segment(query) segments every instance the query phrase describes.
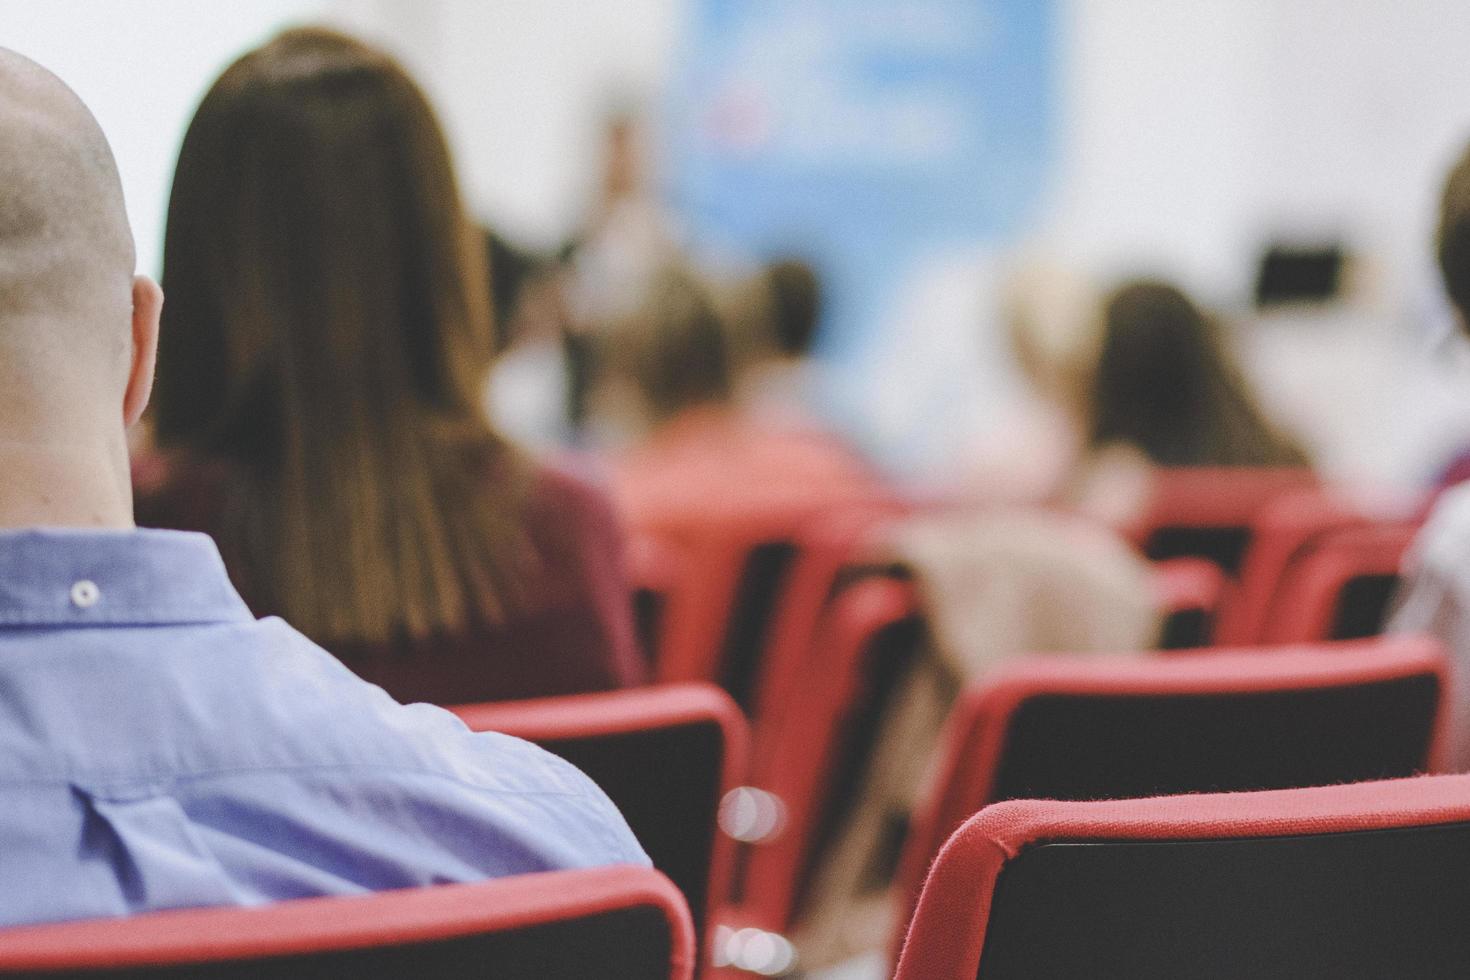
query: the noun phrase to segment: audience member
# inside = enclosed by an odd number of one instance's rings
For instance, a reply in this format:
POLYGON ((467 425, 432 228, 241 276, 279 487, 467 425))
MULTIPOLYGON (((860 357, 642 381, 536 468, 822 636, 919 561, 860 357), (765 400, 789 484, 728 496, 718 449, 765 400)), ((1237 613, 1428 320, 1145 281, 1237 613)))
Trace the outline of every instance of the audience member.
POLYGON ((734 404, 731 358, 726 328, 704 284, 690 271, 669 266, 654 278, 645 307, 615 330, 624 372, 632 380, 647 426, 646 438, 618 457, 614 481, 619 504, 635 522, 646 512, 668 513, 681 507, 700 509, 727 504, 751 504, 770 499, 866 492, 875 482, 866 467, 819 429, 766 427, 734 404))
POLYGON ((576 477, 533 461, 491 428, 481 404, 493 347, 483 237, 465 218, 442 132, 418 87, 390 57, 346 36, 320 29, 291 30, 235 62, 206 94, 185 137, 170 202, 163 259, 167 291, 155 431, 164 459, 138 501, 140 523, 210 532, 252 611, 280 615, 400 700, 451 703, 608 689, 636 682, 641 676, 616 525, 606 501, 576 477))
POLYGON ((1096 361, 1099 338, 1098 295, 1091 281, 1072 267, 1035 256, 1025 256, 1003 274, 1000 282, 998 312, 1000 329, 1016 382, 1008 393, 994 393, 1002 402, 995 421, 967 449, 957 478, 962 496, 987 503, 1038 503, 1058 496, 1082 455, 1090 373, 1096 361))
MULTIPOLYGON (((1448 705, 1450 718, 1451 764, 1455 771, 1470 771, 1470 484, 1460 483, 1443 492, 1405 561, 1406 584, 1401 591, 1389 629, 1399 632, 1429 631, 1441 637, 1452 653, 1451 694, 1448 705)), ((1437 260, 1446 291, 1456 310, 1460 329, 1470 331, 1470 147, 1449 174, 1442 194, 1437 239, 1437 260)))
POLYGON ((652 280, 645 305, 617 329, 629 378, 636 384, 648 429, 654 433, 685 418, 708 412, 723 413, 730 410, 733 384, 729 339, 717 308, 707 288, 694 271, 678 266, 666 266, 652 280))
POLYGON ((1088 382, 1089 397, 1084 418, 1084 458, 1063 491, 1064 497, 1085 512, 1117 523, 1130 519, 1147 498, 1151 471, 1157 467, 1305 466, 1308 462, 1302 450, 1268 423, 1219 332, 1218 325, 1177 288, 1161 281, 1139 280, 1123 284, 1103 301, 1096 363, 1088 382))
POLYGON ((822 287, 814 269, 800 259, 783 259, 766 265, 747 288, 742 319, 750 335, 747 345, 751 352, 741 367, 736 388, 737 400, 759 425, 778 428, 811 429, 822 427, 814 404, 818 379, 812 353, 818 339, 822 313, 822 287))
POLYGON ((483 228, 491 303, 494 353, 500 355, 513 346, 519 338, 517 328, 518 316, 526 288, 536 281, 548 263, 541 256, 520 247, 492 228, 483 228))
MULTIPOLYGON (((647 859, 606 796, 568 764, 521 741, 470 731, 438 707, 398 705, 278 619, 255 620, 231 586, 215 546, 202 534, 134 529, 124 430, 143 414, 151 386, 162 298, 158 285, 133 273, 135 258, 117 171, 104 136, 80 100, 54 76, 11 51, 0 49, 0 525, 0 830, 0 924, 32 923, 199 905, 253 904, 316 894, 341 894, 647 859)), ((274 47, 308 44, 330 50, 344 42, 298 33, 274 47)), ((209 210, 197 220, 225 225, 205 246, 228 241, 227 212, 209 210)), ((259 165, 266 146, 246 141, 239 162, 259 165)), ((304 67, 288 60, 270 65, 277 80, 304 67)), ((248 309, 273 297, 244 290, 240 304, 248 309)), ((366 170, 345 166, 333 178, 349 182, 366 170)), ((315 269, 308 256, 292 258, 304 273, 315 269)), ((332 354, 350 361, 347 340, 332 354)))

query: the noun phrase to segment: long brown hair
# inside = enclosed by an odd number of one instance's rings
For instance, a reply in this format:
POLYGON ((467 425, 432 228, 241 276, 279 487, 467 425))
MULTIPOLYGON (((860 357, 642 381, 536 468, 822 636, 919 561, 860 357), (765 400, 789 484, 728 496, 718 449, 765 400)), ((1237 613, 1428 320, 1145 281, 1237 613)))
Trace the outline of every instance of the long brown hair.
POLYGON ((1305 454, 1266 421, 1218 333, 1218 325, 1177 288, 1161 281, 1135 280, 1116 289, 1104 303, 1101 347, 1092 384, 1091 446, 1098 447, 1115 442, 1134 445, 1154 463, 1163 466, 1285 466, 1306 464, 1305 454))
POLYGON ((491 428, 479 405, 492 351, 492 328, 483 241, 464 213, 443 134, 423 94, 400 66, 384 53, 334 31, 312 28, 290 30, 230 65, 204 97, 183 141, 168 211, 163 278, 166 295, 155 406, 159 444, 238 464, 240 480, 228 489, 220 545, 247 594, 320 641, 384 642, 460 628, 472 617, 498 622, 514 607, 528 554, 519 529, 529 467, 491 428))

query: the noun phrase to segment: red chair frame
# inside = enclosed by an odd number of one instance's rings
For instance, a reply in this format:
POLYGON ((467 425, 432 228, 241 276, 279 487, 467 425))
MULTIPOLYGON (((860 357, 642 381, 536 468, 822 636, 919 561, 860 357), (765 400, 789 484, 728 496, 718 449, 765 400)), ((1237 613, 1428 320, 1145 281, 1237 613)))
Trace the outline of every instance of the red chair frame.
POLYGON ((599 734, 623 734, 651 728, 668 727, 708 720, 718 723, 731 750, 726 756, 722 781, 734 786, 744 772, 748 738, 745 719, 726 694, 713 685, 697 682, 664 684, 613 691, 448 707, 473 731, 496 731, 534 742, 593 737, 599 734))
POLYGON ((753 761, 758 765, 773 751, 788 711, 806 712, 809 706, 796 692, 812 665, 813 651, 844 573, 861 561, 877 530, 887 521, 904 513, 904 506, 896 502, 874 502, 835 508, 806 520, 793 541, 796 550, 784 588, 774 609, 759 667, 752 705, 753 735, 753 761))
POLYGON ((906 844, 899 877, 910 909, 930 861, 953 830, 967 818, 989 804, 1006 745, 1006 733, 1018 709, 1031 698, 1051 694, 1086 695, 1202 695, 1347 687, 1430 673, 1439 678, 1439 706, 1426 760, 1428 771, 1441 771, 1447 761, 1448 735, 1448 665, 1441 646, 1427 637, 1402 636, 1370 641, 1285 649, 1265 657, 1258 651, 1208 652, 1169 656, 1083 658, 1060 656, 1032 657, 1000 668, 986 681, 965 690, 955 704, 947 724, 934 792, 920 809, 906 844))
MULTIPOLYGON (((726 693, 708 683, 687 683, 547 698, 458 706, 449 708, 474 731, 495 731, 538 743, 616 735, 713 721, 721 730, 726 750, 720 780, 721 799, 743 781, 748 755, 748 732, 744 716, 726 693)), ((711 855, 707 887, 708 903, 706 922, 713 925, 714 915, 726 895, 735 842, 716 831, 711 855)))
POLYGON ((682 895, 662 873, 636 866, 611 866, 592 869, 539 873, 466 884, 450 884, 356 896, 299 899, 260 907, 205 908, 11 929, 0 933, 0 973, 83 971, 156 967, 294 956, 442 940, 571 920, 626 908, 650 906, 660 910, 669 922, 673 949, 668 977, 689 980, 694 966, 694 930, 682 895))
POLYGON ((1224 646, 1240 646, 1260 643, 1279 587, 1289 565, 1310 547, 1320 535, 1339 528, 1359 526, 1369 520, 1360 510, 1320 489, 1311 489, 1282 495, 1262 508, 1254 524, 1251 543, 1243 559, 1237 586, 1224 602, 1217 627, 1216 642, 1224 646))
POLYGON ((1317 486, 1317 476, 1305 467, 1176 467, 1156 469, 1149 500, 1140 517, 1123 528, 1124 533, 1140 547, 1144 547, 1157 531, 1167 528, 1253 527, 1256 516, 1271 501, 1288 492, 1317 486))
POLYGON ((645 519, 636 530, 639 535, 653 535, 683 555, 681 579, 667 592, 656 648, 655 677, 664 682, 699 680, 718 681, 723 666, 720 661, 748 557, 756 547, 766 542, 794 540, 805 522, 834 505, 859 499, 855 495, 827 500, 804 496, 747 508, 728 508, 667 520, 645 519))
POLYGON ((1202 840, 1325 834, 1470 822, 1470 776, 1432 776, 1316 788, 1243 793, 1190 795, 1102 802, 1010 801, 989 806, 972 817, 947 841, 927 878, 904 944, 895 980, 973 980, 978 975, 996 883, 1006 864, 1028 847, 1049 842, 1202 840))
POLYGON ((919 602, 910 582, 875 576, 852 584, 834 599, 804 666, 804 683, 788 692, 792 709, 780 713, 781 726, 772 741, 772 753, 752 775, 752 782, 781 800, 786 818, 778 833, 748 846, 743 901, 723 914, 733 924, 784 933, 792 924, 800 879, 810 857, 828 773, 836 762, 843 719, 856 700, 862 683, 862 668, 871 643, 885 630, 919 615, 919 602))
POLYGON ((645 632, 646 623, 638 619, 636 623, 645 656, 650 666, 649 675, 657 674, 668 602, 682 580, 688 559, 681 549, 672 542, 651 533, 631 535, 628 544, 627 562, 629 582, 634 594, 635 618, 639 611, 637 604, 640 596, 653 596, 658 598, 660 616, 650 632, 645 632))
POLYGON ((1332 639, 1345 588, 1355 579, 1367 576, 1398 576, 1404 556, 1418 531, 1417 526, 1408 524, 1345 527, 1324 533, 1308 554, 1297 559, 1286 569, 1262 628, 1261 643, 1315 642, 1332 639))

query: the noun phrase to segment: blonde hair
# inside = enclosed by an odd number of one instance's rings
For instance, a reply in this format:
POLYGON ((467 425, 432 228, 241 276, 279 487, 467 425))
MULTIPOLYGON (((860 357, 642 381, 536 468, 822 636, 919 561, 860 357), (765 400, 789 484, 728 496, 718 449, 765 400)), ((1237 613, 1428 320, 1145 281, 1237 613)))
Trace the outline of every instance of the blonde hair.
POLYGON ((1007 336, 1021 370, 1039 394, 1079 415, 1085 411, 1091 373, 1101 346, 1102 326, 1099 311, 1100 294, 1092 282, 1081 274, 1050 261, 1032 258, 1014 265, 1002 282, 1000 304, 1007 336))

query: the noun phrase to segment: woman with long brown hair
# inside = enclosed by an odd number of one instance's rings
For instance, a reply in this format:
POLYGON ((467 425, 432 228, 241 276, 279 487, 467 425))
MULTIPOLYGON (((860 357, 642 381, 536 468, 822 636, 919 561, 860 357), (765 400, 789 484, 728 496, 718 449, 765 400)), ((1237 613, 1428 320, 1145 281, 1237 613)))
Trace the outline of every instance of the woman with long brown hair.
POLYGON ((1176 286, 1160 280, 1138 279, 1119 284, 1101 303, 1095 359, 1078 398, 1083 431, 1083 456, 1062 495, 1067 502, 1092 515, 1122 525, 1136 518, 1149 498, 1154 472, 1163 467, 1309 467, 1307 453, 1268 420, 1214 320, 1176 286))
POLYGON ((1163 466, 1277 466, 1306 464, 1303 452, 1267 422, 1219 334, 1218 325, 1178 288, 1158 280, 1136 280, 1121 285, 1104 301, 1101 344, 1094 376, 1089 442, 1094 450, 1121 443, 1141 451, 1152 464, 1163 466))
POLYGON ((163 277, 166 296, 154 421, 162 459, 138 504, 139 521, 214 533, 236 583, 257 613, 279 614, 401 700, 459 702, 609 688, 636 681, 640 673, 616 528, 606 502, 578 480, 532 461, 491 429, 479 406, 493 346, 483 241, 464 212, 444 137, 421 90, 389 55, 325 28, 286 32, 230 65, 204 98, 183 141, 168 212, 163 277))

